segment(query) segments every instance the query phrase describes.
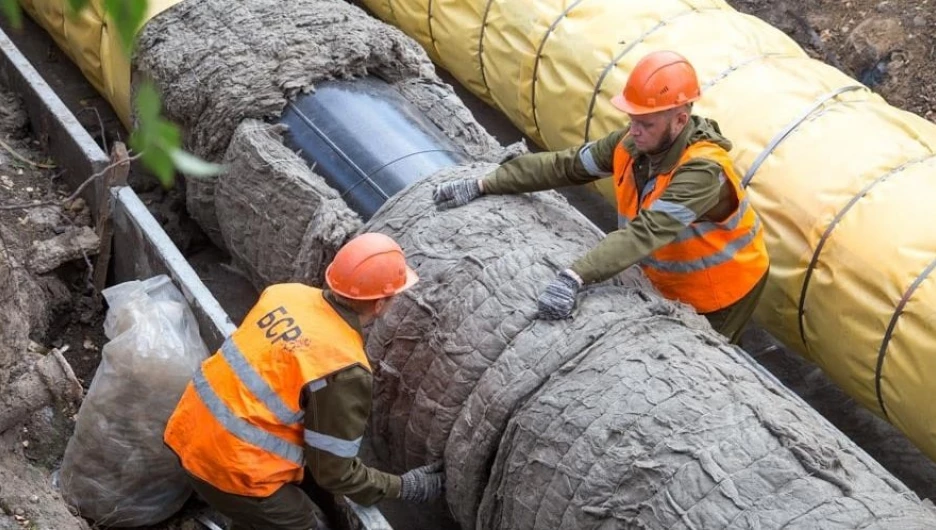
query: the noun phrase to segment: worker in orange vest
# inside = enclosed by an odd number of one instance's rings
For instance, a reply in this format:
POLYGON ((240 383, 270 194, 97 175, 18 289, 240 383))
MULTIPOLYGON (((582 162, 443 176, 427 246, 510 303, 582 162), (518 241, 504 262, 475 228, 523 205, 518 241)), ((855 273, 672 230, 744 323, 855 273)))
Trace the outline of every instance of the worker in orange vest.
POLYGON ((311 496, 318 496, 320 507, 326 508, 335 495, 343 495, 364 506, 389 497, 424 503, 442 495, 443 476, 440 464, 430 464, 398 476, 365 466, 357 456, 371 408, 372 382, 371 366, 365 353, 362 327, 387 313, 395 296, 413 286, 419 278, 407 265, 403 252, 395 240, 378 233, 364 233, 342 247, 326 270, 327 289, 321 290, 301 284, 280 284, 267 287, 237 330, 224 343, 218 352, 200 365, 167 424, 163 440, 179 458, 195 491, 218 511, 233 520, 237 529, 263 529, 306 530, 317 527, 311 496))
POLYGON ((702 96, 695 69, 683 56, 671 51, 656 51, 642 58, 635 66, 620 95, 613 97, 612 104, 630 117, 629 125, 599 140, 559 152, 528 154, 511 160, 481 180, 463 179, 440 184, 434 191, 434 200, 442 209, 461 206, 482 195, 529 192, 587 183, 611 175, 615 187, 619 226, 598 245, 559 274, 538 299, 540 318, 567 319, 575 306, 577 293, 586 284, 603 281, 637 263, 665 298, 686 302, 706 317, 715 329, 736 342, 756 305, 765 284, 769 265, 762 226, 728 154, 732 143, 722 135, 716 121, 692 115, 692 104, 702 96))

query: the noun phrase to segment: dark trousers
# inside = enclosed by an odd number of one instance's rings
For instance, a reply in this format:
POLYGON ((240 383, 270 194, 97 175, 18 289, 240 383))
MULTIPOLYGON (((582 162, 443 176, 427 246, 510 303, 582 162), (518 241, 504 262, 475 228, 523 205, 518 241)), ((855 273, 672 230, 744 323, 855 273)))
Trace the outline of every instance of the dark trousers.
POLYGON ((234 522, 230 530, 316 530, 338 527, 321 520, 323 513, 326 520, 335 520, 337 513, 327 513, 336 509, 334 496, 320 488, 306 472, 306 478, 302 484, 286 484, 268 497, 254 497, 231 494, 220 490, 208 483, 188 474, 189 482, 197 494, 214 509, 234 522))
POLYGON ((749 293, 733 304, 723 309, 703 314, 715 330, 728 338, 732 344, 738 344, 744 328, 754 311, 764 289, 769 273, 769 268, 760 281, 755 285, 749 293))

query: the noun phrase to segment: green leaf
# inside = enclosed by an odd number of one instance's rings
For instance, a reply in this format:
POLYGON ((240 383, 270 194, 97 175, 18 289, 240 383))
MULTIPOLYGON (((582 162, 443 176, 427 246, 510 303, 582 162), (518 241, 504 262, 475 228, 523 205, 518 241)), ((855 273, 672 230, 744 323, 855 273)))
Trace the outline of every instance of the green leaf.
POLYGON ((225 170, 224 166, 206 161, 181 149, 177 149, 169 153, 172 159, 176 168, 181 172, 187 175, 195 177, 208 177, 220 174, 225 170))
POLYGON ((142 122, 153 122, 159 119, 161 108, 161 97, 152 82, 146 82, 141 84, 135 95, 135 107, 137 114, 137 118, 142 122))
MULTIPOLYGON (((131 56, 134 47, 136 35, 144 20, 147 10, 147 0, 104 0, 104 10, 110 17, 117 31, 124 49, 128 57, 131 56)), ((68 0, 72 2, 85 0, 68 0)))
POLYGON ((178 127, 160 116, 161 102, 158 92, 150 81, 142 84, 136 94, 134 102, 137 120, 137 127, 130 136, 130 145, 134 151, 139 152, 144 166, 154 174, 166 188, 171 188, 174 184, 174 172, 173 153, 179 149, 181 144, 181 135, 178 127))
POLYGON ((175 179, 175 174, 172 159, 168 152, 164 150, 156 148, 151 148, 142 152, 141 160, 144 166, 156 176, 165 189, 170 189, 174 185, 175 179))
POLYGON ((68 0, 69 14, 73 15, 78 13, 86 7, 90 0, 68 0))
POLYGON ((19 4, 18 4, 17 0, 0 0, 0 10, 3 14, 10 22, 13 28, 18 29, 21 27, 22 21, 22 17, 19 4))

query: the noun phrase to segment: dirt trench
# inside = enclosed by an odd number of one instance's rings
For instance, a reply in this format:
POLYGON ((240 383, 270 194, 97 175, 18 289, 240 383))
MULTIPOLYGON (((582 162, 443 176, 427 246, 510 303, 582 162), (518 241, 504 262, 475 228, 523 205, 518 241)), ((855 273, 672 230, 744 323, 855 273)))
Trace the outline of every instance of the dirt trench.
POLYGON ((64 201, 70 193, 61 183, 60 172, 38 140, 30 136, 25 110, 20 99, 0 83, 0 265, 0 408, 2 420, 0 447, 0 528, 70 529, 87 527, 84 522, 71 514, 52 484, 51 472, 57 464, 72 430, 83 387, 89 385, 104 338, 101 330, 102 312, 90 286, 90 264, 97 250, 97 237, 92 229, 90 211, 82 199, 64 201), (68 386, 61 392, 51 392, 46 385, 54 375, 45 368, 61 354, 68 362, 67 379, 57 380, 68 386))

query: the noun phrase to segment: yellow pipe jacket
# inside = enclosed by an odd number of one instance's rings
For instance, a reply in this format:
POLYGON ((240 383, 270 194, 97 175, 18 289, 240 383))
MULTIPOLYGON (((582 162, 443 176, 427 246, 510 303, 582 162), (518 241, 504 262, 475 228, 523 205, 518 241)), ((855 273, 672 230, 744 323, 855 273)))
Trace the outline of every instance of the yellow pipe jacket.
MULTIPOLYGON (((83 74, 95 88, 112 106, 126 128, 131 129, 130 80, 130 63, 120 44, 119 34, 110 28, 111 22, 103 13, 103 0, 90 0, 87 7, 76 15, 69 15, 66 0, 19 0, 26 13, 49 33, 58 45, 81 70, 83 74)), ((145 22, 182 0, 149 0, 145 22)))

